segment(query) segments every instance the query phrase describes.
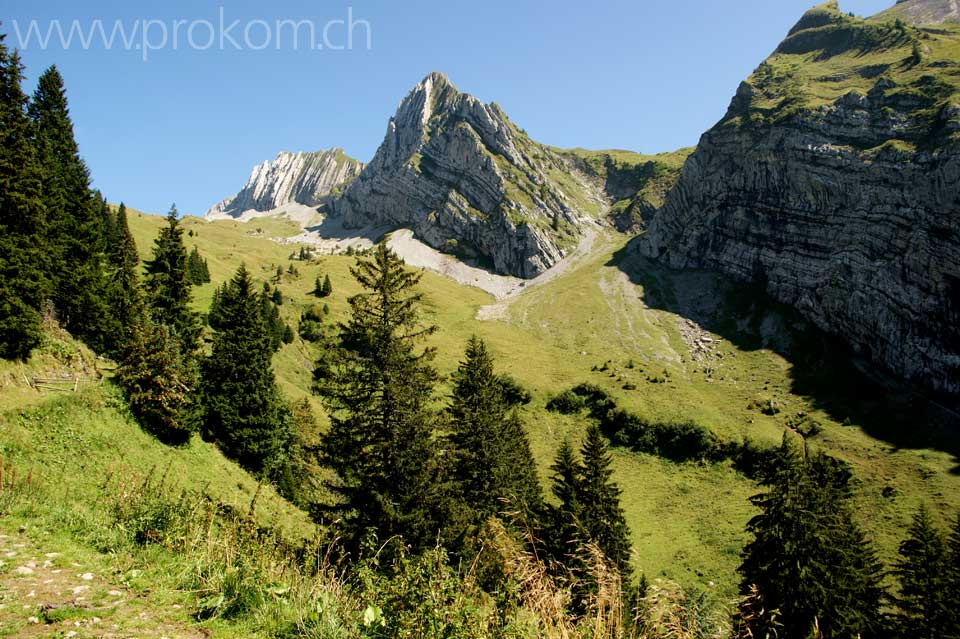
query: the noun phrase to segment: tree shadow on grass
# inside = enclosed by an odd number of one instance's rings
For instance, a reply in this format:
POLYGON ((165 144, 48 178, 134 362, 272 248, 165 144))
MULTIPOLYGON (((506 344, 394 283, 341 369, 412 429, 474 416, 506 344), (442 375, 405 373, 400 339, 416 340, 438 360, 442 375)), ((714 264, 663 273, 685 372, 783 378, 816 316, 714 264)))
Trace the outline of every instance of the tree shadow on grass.
POLYGON ((624 248, 606 265, 618 268, 643 290, 643 301, 648 307, 667 311, 688 319, 729 341, 742 351, 772 350, 791 362, 791 392, 808 400, 838 423, 860 428, 868 435, 898 449, 932 449, 948 453, 953 457, 952 474, 960 475, 960 398, 932 392, 904 382, 858 354, 842 340, 815 327, 791 307, 776 302, 767 295, 762 284, 739 283, 724 275, 699 271, 673 271, 624 248))

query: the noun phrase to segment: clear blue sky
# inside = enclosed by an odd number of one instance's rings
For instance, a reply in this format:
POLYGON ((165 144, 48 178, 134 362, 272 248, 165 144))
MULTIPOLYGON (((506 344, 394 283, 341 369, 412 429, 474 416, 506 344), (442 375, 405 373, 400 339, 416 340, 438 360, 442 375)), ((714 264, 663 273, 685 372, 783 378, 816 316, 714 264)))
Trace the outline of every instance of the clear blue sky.
MULTIPOLYGON (((196 214, 240 188, 252 167, 282 150, 315 150, 338 146, 363 162, 371 159, 400 98, 431 70, 443 70, 460 89, 498 104, 537 141, 564 147, 621 148, 653 153, 696 144, 700 134, 721 118, 737 86, 780 42, 788 30, 816 0, 619 0, 599 2, 492 0, 477 2, 406 0, 326 0, 278 2, 170 0, 153 7, 127 0, 2 0, 1 18, 8 46, 17 46, 13 20, 25 34, 31 19, 45 32, 54 19, 67 31, 75 18, 85 30, 98 18, 108 33, 117 19, 131 32, 136 20, 157 20, 148 29, 151 45, 160 44, 165 29, 169 45, 161 50, 124 50, 118 38, 110 51, 99 42, 85 51, 77 42, 65 50, 56 38, 42 50, 34 39, 22 53, 31 91, 41 70, 55 62, 65 77, 78 141, 96 185, 110 199, 152 212, 163 212, 175 201, 182 212, 196 214), (309 50, 304 29, 299 50, 292 47, 292 27, 276 32, 276 20, 312 20, 318 41, 328 20, 346 19, 351 6, 354 19, 369 22, 372 47, 367 51, 363 24, 354 27, 354 50, 309 50), (208 50, 192 50, 181 25, 177 50, 171 47, 173 20, 209 21, 216 31, 222 6, 226 26, 239 19, 221 51, 217 42, 208 50), (248 50, 241 31, 252 20, 263 19, 272 32, 268 50, 248 50), (230 37, 245 50, 233 50, 230 37)), ((893 4, 895 0, 841 0, 842 9, 868 16, 893 4)), ((192 43, 204 47, 210 36, 208 25, 194 26, 192 43)), ((264 43, 265 24, 249 25, 250 45, 264 43)), ((333 23, 327 43, 344 43, 346 27, 333 23)))

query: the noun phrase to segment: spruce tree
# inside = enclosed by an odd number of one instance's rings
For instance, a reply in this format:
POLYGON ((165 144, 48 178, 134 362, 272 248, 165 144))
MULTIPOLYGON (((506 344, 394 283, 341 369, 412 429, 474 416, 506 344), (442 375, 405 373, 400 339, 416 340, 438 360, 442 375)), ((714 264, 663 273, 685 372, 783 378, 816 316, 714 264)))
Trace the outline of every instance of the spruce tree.
POLYGON ((897 626, 901 636, 919 639, 931 639, 942 636, 951 616, 957 613, 947 609, 947 554, 945 542, 940 532, 935 526, 927 509, 923 504, 916 514, 908 531, 908 536, 901 544, 899 549, 900 557, 895 570, 900 582, 900 592, 897 602, 899 610, 897 626))
POLYGON ((187 253, 183 241, 183 230, 180 226, 175 204, 170 210, 166 218, 166 226, 162 228, 154 243, 152 258, 145 263, 146 278, 145 285, 148 306, 155 321, 168 325, 173 329, 180 340, 186 353, 195 351, 198 346, 199 328, 196 317, 190 309, 191 286, 187 273, 187 253))
POLYGON ((107 236, 105 202, 91 191, 88 169, 80 157, 70 117, 63 78, 53 65, 41 75, 28 111, 33 122, 48 214, 48 236, 46 244, 49 252, 47 278, 54 286, 54 301, 62 324, 72 333, 99 351, 112 351, 117 347, 118 327, 105 294, 109 289, 106 264, 107 236))
POLYGON ((176 445, 187 443, 195 425, 189 414, 192 393, 197 382, 196 370, 192 362, 182 354, 179 341, 168 326, 156 323, 148 318, 139 317, 132 325, 120 355, 120 362, 116 378, 120 387, 125 391, 131 410, 143 427, 164 442, 176 445))
POLYGON ((592 541, 597 545, 604 555, 619 571, 624 582, 628 582, 631 574, 630 559, 631 552, 630 533, 620 501, 621 490, 612 479, 612 460, 607 443, 598 425, 592 424, 587 428, 586 437, 581 449, 582 467, 579 484, 579 501, 581 505, 580 522, 592 541))
POLYGON ((206 261, 200 254, 198 248, 194 246, 188 256, 187 261, 187 269, 188 279, 192 285, 199 286, 210 282, 209 268, 206 261))
POLYGON ((331 427, 322 445, 323 463, 336 477, 326 485, 338 500, 324 511, 336 517, 348 552, 358 552, 372 535, 382 543, 398 536, 416 552, 433 546, 444 529, 449 510, 447 485, 442 472, 444 465, 435 438, 429 403, 438 375, 432 365, 434 349, 418 347, 436 328, 420 323, 422 296, 414 290, 421 276, 406 269, 402 261, 381 242, 370 260, 359 260, 351 272, 365 291, 348 299, 351 311, 349 322, 340 325, 339 345, 326 350, 316 369, 317 389, 330 409, 331 427))
POLYGON ((481 523, 489 517, 504 511, 521 509, 531 513, 540 509, 541 495, 534 463, 522 421, 516 412, 511 411, 504 397, 502 384, 494 371, 493 360, 482 340, 473 335, 468 342, 463 360, 453 376, 453 390, 448 411, 452 433, 451 438, 458 455, 456 476, 465 504, 472 513, 475 523, 481 523))
POLYGON ((286 448, 289 442, 289 411, 278 390, 271 364, 273 349, 264 323, 261 300, 245 267, 241 266, 221 294, 220 309, 222 320, 217 323, 211 355, 204 361, 201 392, 204 436, 216 442, 226 455, 254 473, 266 473, 270 476, 282 470, 286 448))
POLYGON ((113 219, 113 239, 109 247, 108 255, 112 269, 110 300, 114 316, 118 322, 125 338, 129 335, 134 325, 141 320, 143 305, 138 273, 140 261, 134 238, 129 228, 126 207, 121 202, 113 219))
POLYGON ((324 278, 320 291, 320 297, 328 297, 332 294, 333 290, 331 282, 328 273, 324 278))
POLYGON ((772 614, 783 627, 780 636, 786 639, 806 639, 816 624, 823 636, 877 637, 882 631, 880 605, 883 595, 879 563, 863 533, 853 521, 849 504, 849 474, 833 460, 820 455, 807 457, 805 449, 798 450, 785 434, 772 475, 765 480, 771 490, 751 500, 762 511, 749 522, 748 530, 755 538, 745 547, 741 568, 741 593, 748 596, 756 586, 758 601, 752 601, 751 606, 767 611, 764 616, 743 621, 755 637, 771 627, 772 614))
POLYGON ((9 53, 0 34, 0 356, 6 359, 25 358, 41 341, 41 307, 50 290, 45 275, 49 270, 46 260, 48 249, 45 242, 45 216, 40 167, 31 138, 31 125, 26 113, 27 98, 22 90, 23 68, 16 52, 9 53))

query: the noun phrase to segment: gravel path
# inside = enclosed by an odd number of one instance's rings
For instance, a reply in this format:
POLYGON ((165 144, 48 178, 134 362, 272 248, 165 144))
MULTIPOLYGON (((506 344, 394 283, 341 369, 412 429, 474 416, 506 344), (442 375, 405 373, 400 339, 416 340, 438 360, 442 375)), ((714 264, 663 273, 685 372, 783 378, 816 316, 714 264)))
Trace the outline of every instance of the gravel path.
POLYGON ((98 567, 87 566, 65 558, 60 549, 36 543, 19 533, 0 534, 0 636, 11 636, 27 638, 54 637, 69 639, 101 638, 106 639, 138 639, 142 638, 201 639, 207 634, 187 626, 185 612, 176 605, 158 609, 147 598, 113 582, 115 577, 108 579, 98 567))

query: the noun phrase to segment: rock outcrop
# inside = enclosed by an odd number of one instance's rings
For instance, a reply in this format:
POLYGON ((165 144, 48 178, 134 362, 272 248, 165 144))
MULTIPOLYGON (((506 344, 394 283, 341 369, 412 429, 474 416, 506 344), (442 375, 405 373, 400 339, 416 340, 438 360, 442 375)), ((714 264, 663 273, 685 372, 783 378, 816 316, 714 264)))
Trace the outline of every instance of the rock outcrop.
POLYGON ((477 258, 497 272, 531 279, 546 270, 577 245, 583 226, 599 216, 607 203, 600 182, 579 172, 569 160, 545 146, 536 143, 510 121, 498 105, 485 103, 456 89, 443 74, 433 73, 420 82, 399 105, 376 155, 341 197, 333 201, 328 209, 350 227, 393 225, 412 229, 419 239, 435 248, 464 257, 477 258))
POLYGON ((246 184, 237 195, 226 199, 209 209, 204 216, 209 219, 238 218, 251 213, 269 213, 288 204, 297 204, 314 207, 322 204, 357 177, 363 168, 363 164, 345 155, 342 150, 336 148, 325 151, 293 153, 281 152, 273 161, 267 161, 253 169, 246 184))
POLYGON ((892 8, 879 14, 876 18, 883 19, 894 18, 898 17, 913 25, 936 25, 954 22, 960 22, 960 0, 898 0, 897 4, 892 8))
POLYGON ((880 25, 844 16, 833 2, 809 13, 780 48, 738 91, 725 118, 705 135, 685 165, 680 180, 634 247, 674 267, 718 270, 743 280, 763 282, 772 298, 790 304, 824 330, 843 336, 853 347, 884 367, 927 387, 950 392, 960 392, 960 100, 957 61, 950 59, 959 36, 950 32, 923 35, 899 24, 880 25))

